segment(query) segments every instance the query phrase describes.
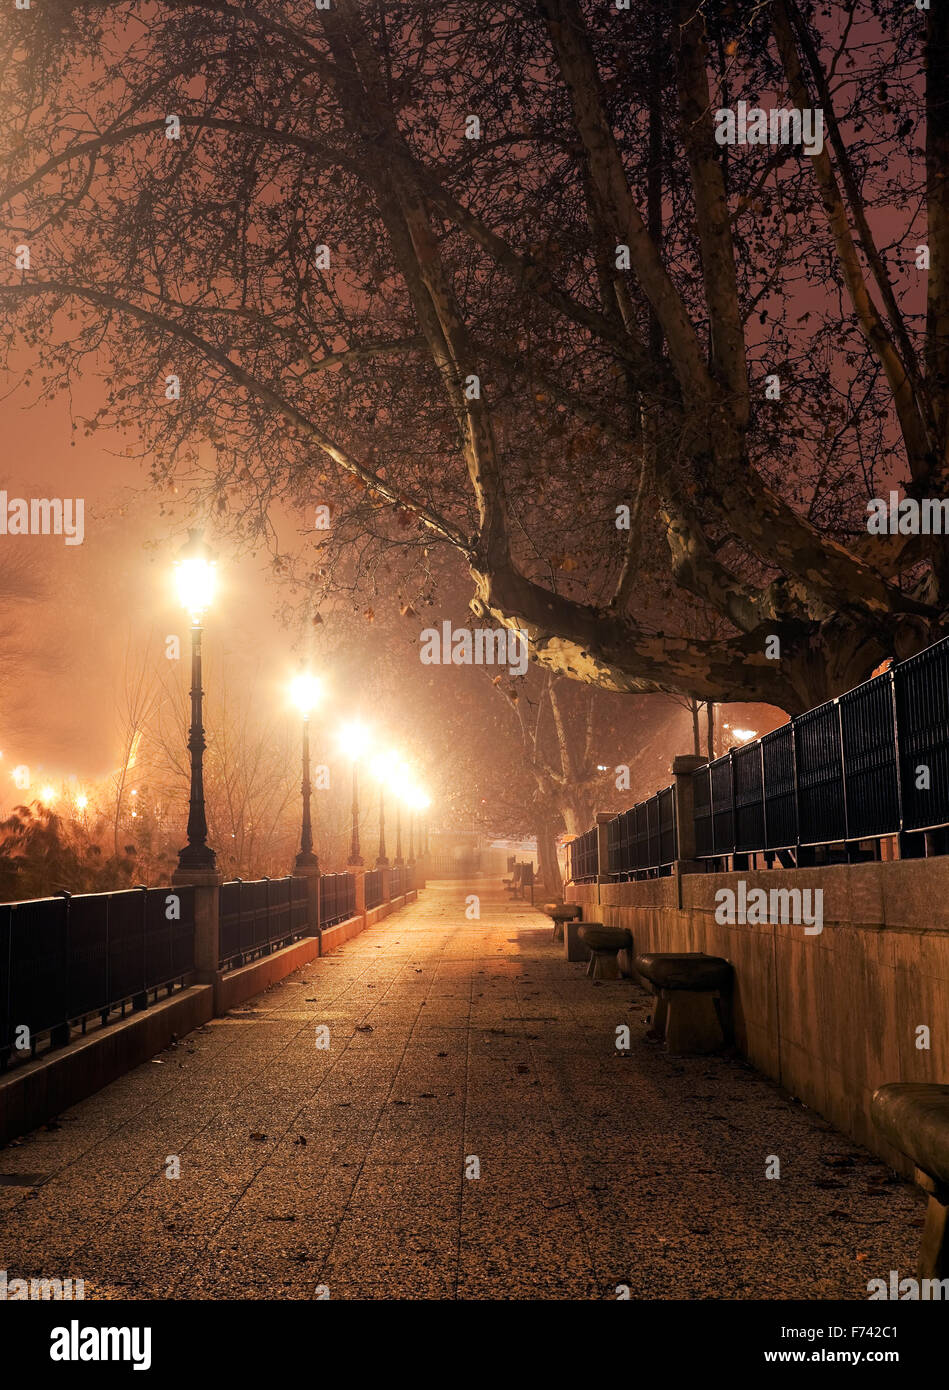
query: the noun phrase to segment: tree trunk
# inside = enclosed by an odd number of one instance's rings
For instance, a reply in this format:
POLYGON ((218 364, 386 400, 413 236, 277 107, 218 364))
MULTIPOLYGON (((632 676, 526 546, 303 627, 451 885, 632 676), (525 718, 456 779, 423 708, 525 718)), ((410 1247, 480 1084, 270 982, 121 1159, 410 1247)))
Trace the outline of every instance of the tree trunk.
POLYGON ((556 849, 556 842, 551 820, 544 818, 539 821, 537 831, 538 859, 539 875, 543 882, 545 890, 552 898, 559 899, 563 897, 563 886, 556 849))
POLYGON ((715 755, 714 748, 714 711, 715 707, 713 701, 706 701, 707 730, 707 756, 709 763, 713 760, 715 755))

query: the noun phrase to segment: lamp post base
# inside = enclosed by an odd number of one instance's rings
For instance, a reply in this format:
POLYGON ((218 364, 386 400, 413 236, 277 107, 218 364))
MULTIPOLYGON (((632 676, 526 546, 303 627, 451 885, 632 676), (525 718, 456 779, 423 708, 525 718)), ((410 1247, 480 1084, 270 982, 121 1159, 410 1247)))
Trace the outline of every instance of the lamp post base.
POLYGON ((178 871, 206 873, 214 873, 218 872, 215 852, 207 846, 195 846, 189 845, 179 850, 178 865, 178 871))

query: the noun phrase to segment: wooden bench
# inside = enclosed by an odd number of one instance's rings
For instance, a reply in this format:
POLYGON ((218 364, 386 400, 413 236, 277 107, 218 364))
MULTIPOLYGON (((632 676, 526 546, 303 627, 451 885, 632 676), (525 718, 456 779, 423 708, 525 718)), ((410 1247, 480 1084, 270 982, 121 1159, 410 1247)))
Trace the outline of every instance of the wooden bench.
POLYGON ((513 896, 517 896, 520 885, 522 868, 522 864, 516 863, 513 869, 512 877, 503 879, 503 883, 508 892, 513 896))
POLYGON ((636 956, 634 964, 637 972, 652 986, 657 1001, 651 1035, 656 1040, 664 1041, 668 1053, 683 1055, 702 1054, 717 1051, 725 1042, 727 1029, 723 1020, 722 995, 730 995, 733 975, 731 964, 724 959, 701 953, 644 953, 636 956))
POLYGON ((603 980, 615 980, 622 977, 617 958, 619 951, 631 949, 632 945, 632 934, 626 929, 591 923, 586 923, 579 928, 579 936, 591 953, 587 973, 591 978, 603 980))
POLYGON ((871 1116, 877 1129, 885 1139, 914 1163, 916 1183, 928 1193, 928 1203, 918 1258, 917 1275, 919 1279, 943 1280, 949 1277, 949 1085, 932 1083, 900 1083, 887 1084, 877 1089, 871 1099, 871 1116))

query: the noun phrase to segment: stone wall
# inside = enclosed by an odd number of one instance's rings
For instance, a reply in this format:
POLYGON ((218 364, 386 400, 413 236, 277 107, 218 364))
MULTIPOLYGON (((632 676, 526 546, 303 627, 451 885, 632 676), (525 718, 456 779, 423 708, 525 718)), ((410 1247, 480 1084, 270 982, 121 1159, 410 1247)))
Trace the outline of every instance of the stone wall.
POLYGON ((949 857, 783 871, 680 875, 631 883, 569 885, 566 899, 582 904, 585 919, 630 928, 636 951, 702 951, 728 958, 735 968, 735 1025, 737 1045, 753 1064, 853 1138, 908 1175, 913 1166, 877 1137, 869 1118, 869 1097, 878 1085, 895 1080, 949 1082, 949 857), (798 924, 722 925, 715 921, 715 892, 723 886, 736 890, 742 878, 750 888, 806 888, 823 890, 824 931, 810 936, 798 924), (917 1027, 930 1029, 930 1050, 917 1048, 917 1027))

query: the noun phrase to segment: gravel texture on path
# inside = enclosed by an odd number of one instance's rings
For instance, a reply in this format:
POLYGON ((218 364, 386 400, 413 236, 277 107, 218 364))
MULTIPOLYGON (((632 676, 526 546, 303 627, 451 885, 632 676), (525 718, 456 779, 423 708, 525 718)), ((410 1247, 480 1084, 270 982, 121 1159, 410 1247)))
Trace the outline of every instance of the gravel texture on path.
POLYGON ((593 982, 552 944, 549 920, 524 902, 510 902, 498 883, 430 884, 419 900, 128 1074, 49 1124, 0 1150, 0 1267, 9 1277, 83 1278, 86 1298, 261 1299, 518 1299, 614 1299, 623 1285, 633 1299, 866 1299, 868 1279, 914 1270, 923 1209, 920 1193, 738 1058, 671 1058, 644 1037, 651 999, 630 981, 593 982), (480 899, 480 919, 465 918, 468 894, 480 899), (631 1046, 618 1051, 616 1031, 627 1024, 631 1046), (772 1155, 780 1160, 780 1178, 766 1177, 772 1155), (35 1185, 6 1185, 18 1173, 35 1185))

